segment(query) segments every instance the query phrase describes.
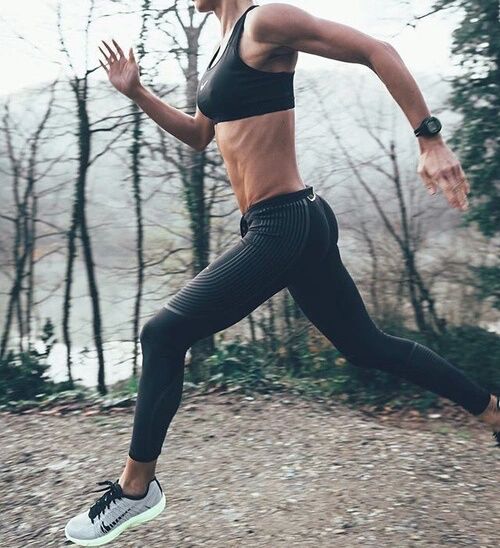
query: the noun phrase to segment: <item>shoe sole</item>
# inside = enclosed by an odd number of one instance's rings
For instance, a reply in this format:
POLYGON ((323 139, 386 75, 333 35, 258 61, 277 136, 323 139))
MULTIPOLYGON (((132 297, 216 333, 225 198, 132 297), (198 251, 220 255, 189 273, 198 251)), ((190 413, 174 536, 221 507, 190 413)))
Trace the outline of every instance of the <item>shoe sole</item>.
POLYGON ((156 505, 149 509, 129 519, 105 535, 95 539, 77 539, 68 534, 68 533, 65 527, 65 535, 67 539, 76 544, 82 546, 100 546, 109 543, 118 537, 124 530, 146 522, 152 520, 162 512, 166 505, 165 495, 162 493, 162 497, 156 505))

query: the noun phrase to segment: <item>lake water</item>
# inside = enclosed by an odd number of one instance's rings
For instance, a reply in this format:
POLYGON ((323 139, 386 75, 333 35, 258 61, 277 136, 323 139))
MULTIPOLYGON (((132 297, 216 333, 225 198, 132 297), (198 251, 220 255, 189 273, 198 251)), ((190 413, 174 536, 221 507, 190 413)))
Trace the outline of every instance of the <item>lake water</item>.
MULTIPOLYGON (((119 381, 128 379, 132 374, 133 343, 129 341, 109 341, 104 344, 105 378, 105 384, 109 386, 119 381)), ((72 352, 72 373, 74 381, 84 386, 93 388, 97 386, 98 366, 97 354, 94 348, 74 346, 72 352)), ((46 361, 50 366, 47 372, 48 377, 55 382, 62 382, 68 379, 66 363, 66 346, 61 343, 55 343, 46 361)), ((44 351, 44 344, 40 341, 36 341, 35 348, 40 351, 44 351)), ((142 363, 142 355, 139 348, 138 365, 139 373, 142 363)), ((190 351, 187 352, 186 361, 190 360, 190 351)))

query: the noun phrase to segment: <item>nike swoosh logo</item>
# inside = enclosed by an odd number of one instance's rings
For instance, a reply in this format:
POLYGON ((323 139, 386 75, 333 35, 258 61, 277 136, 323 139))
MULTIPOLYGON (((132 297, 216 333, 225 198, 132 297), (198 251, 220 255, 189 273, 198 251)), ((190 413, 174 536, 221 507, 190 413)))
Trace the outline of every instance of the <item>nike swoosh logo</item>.
POLYGON ((119 516, 112 522, 108 525, 104 524, 104 522, 101 523, 101 530, 105 533, 109 532, 109 531, 121 521, 125 515, 131 511, 131 507, 124 512, 124 513, 119 516))

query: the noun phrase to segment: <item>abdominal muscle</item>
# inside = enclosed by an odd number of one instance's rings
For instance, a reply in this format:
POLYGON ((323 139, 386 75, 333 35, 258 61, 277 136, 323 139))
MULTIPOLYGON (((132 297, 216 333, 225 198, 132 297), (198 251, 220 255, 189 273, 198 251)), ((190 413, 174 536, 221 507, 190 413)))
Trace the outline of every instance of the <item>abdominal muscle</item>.
POLYGON ((253 204, 270 197, 303 189, 305 185, 300 176, 296 159, 295 142, 295 127, 294 108, 230 121, 220 122, 215 125, 215 138, 226 167, 229 179, 242 214, 253 204))

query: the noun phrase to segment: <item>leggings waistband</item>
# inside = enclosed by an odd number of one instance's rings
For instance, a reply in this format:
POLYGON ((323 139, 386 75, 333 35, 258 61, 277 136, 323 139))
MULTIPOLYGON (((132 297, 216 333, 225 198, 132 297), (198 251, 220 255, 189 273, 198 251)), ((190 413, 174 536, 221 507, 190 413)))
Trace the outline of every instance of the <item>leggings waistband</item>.
POLYGON ((265 207, 276 206, 290 203, 296 201, 301 200, 303 197, 308 196, 312 199, 314 199, 315 195, 314 189, 312 185, 307 185, 306 187, 300 190, 284 194, 274 196, 259 201, 253 204, 243 213, 242 218, 248 217, 248 215, 265 207))

